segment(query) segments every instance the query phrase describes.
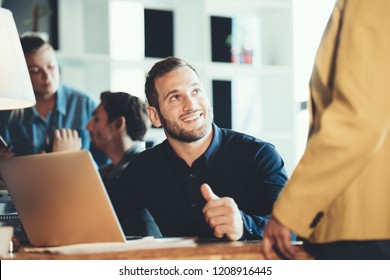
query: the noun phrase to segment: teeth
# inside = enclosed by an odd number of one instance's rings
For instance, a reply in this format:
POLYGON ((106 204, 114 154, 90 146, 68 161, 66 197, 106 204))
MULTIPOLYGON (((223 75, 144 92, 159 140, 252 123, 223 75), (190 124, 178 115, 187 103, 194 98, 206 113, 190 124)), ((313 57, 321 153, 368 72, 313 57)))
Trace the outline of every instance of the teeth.
POLYGON ((198 115, 184 119, 182 120, 186 122, 195 120, 196 119, 200 116, 198 115))

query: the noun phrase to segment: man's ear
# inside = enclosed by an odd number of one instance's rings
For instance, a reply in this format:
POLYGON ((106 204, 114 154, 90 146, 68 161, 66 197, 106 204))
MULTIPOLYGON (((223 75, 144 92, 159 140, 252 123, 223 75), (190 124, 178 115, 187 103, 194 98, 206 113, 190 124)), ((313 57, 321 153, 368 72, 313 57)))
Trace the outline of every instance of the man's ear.
POLYGON ((126 130, 126 121, 125 117, 122 116, 114 120, 115 124, 114 122, 115 128, 116 128, 120 130, 126 130))
POLYGON ((153 126, 157 127, 161 127, 162 126, 157 109, 155 107, 151 106, 147 106, 147 110, 149 118, 153 126))

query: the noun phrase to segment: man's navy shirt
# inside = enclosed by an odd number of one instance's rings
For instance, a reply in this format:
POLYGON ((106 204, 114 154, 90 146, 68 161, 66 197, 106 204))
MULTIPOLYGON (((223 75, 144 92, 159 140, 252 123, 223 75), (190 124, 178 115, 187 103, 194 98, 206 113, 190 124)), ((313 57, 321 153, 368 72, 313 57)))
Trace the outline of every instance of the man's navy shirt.
POLYGON ((283 160, 272 145, 250 136, 227 129, 222 129, 213 124, 213 139, 206 152, 202 155, 189 167, 183 159, 177 157, 167 140, 160 144, 139 154, 127 167, 123 172, 119 180, 121 195, 126 201, 130 212, 146 206, 152 214, 164 237, 185 236, 214 237, 212 230, 205 221, 202 210, 206 203, 200 191, 200 187, 204 183, 209 184, 214 193, 220 197, 229 197, 233 198, 241 212, 244 225, 244 232, 243 239, 258 239, 262 238, 265 225, 269 218, 274 203, 288 178, 284 166, 283 160))

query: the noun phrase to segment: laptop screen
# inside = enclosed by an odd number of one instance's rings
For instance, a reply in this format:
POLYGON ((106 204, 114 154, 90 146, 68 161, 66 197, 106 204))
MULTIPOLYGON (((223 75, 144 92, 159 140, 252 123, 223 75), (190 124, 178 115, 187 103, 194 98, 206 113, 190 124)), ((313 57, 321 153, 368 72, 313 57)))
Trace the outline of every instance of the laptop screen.
POLYGON ((88 151, 84 150, 75 152, 62 152, 16 157, 0 160, 0 173, 21 220, 31 244, 35 246, 57 246, 81 243, 104 242, 126 242, 120 225, 99 174, 88 151))

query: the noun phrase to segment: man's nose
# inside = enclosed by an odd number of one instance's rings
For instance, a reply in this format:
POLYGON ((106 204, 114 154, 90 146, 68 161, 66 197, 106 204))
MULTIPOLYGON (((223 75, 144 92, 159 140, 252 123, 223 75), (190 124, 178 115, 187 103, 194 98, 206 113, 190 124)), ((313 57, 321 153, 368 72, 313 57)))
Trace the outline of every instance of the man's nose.
POLYGON ((183 110, 186 111, 195 110, 197 108, 198 104, 197 99, 190 94, 186 95, 185 95, 184 99, 183 103, 184 102, 183 110))
POLYGON ((41 70, 41 74, 42 78, 46 79, 49 75, 49 70, 45 68, 42 68, 41 70))
POLYGON ((92 119, 90 119, 86 125, 86 129, 90 132, 91 132, 92 123, 91 125, 92 122, 92 119))

